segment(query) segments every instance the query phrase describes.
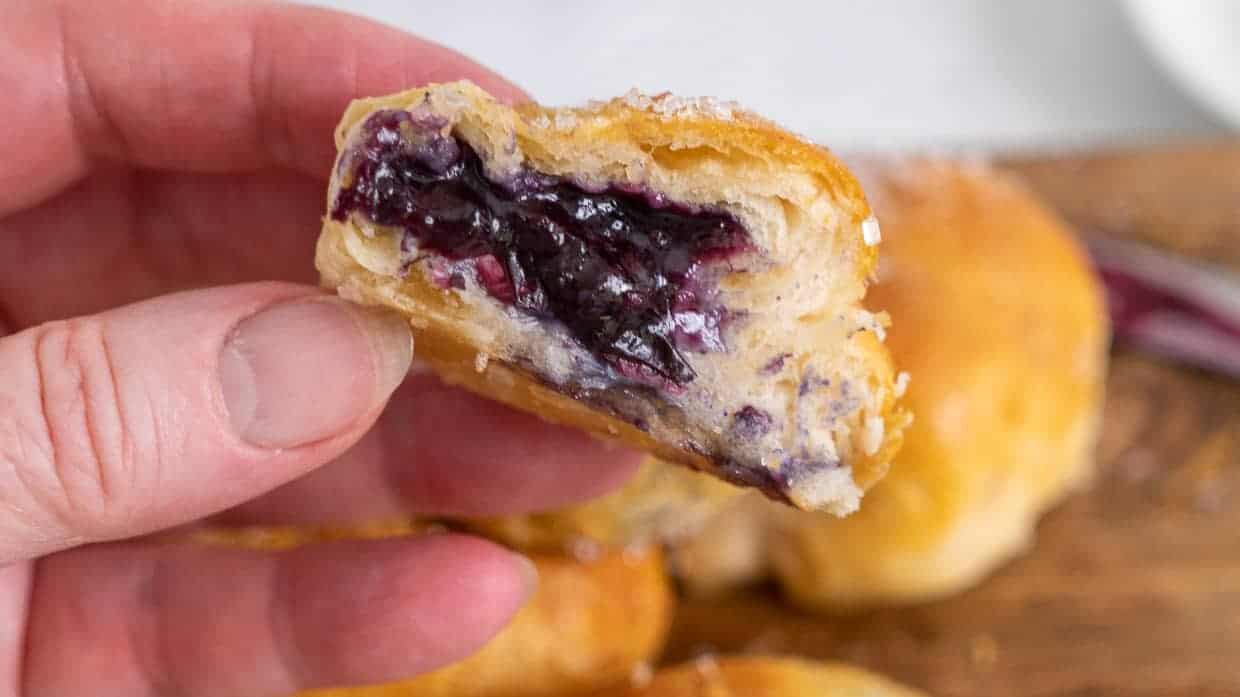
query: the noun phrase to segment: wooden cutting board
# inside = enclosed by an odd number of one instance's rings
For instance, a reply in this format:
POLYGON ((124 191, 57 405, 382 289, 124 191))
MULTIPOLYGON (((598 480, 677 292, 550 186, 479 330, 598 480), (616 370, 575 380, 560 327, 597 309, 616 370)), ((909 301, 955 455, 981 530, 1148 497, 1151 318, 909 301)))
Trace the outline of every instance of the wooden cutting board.
MULTIPOLYGON (((811 617, 784 606, 772 592, 754 591, 721 600, 687 602, 678 612, 668 659, 683 659, 703 650, 782 652, 852 661, 944 697, 1240 696, 1240 383, 1176 366, 1120 348, 1114 353, 1100 454, 1101 475, 1091 491, 1071 499, 1043 519, 1035 549, 971 591, 942 602, 844 617, 811 617)), ((1240 143, 1228 142, 1055 160, 1010 160, 1001 164, 1021 174, 1085 234, 1139 239, 1240 270, 1240 143)))

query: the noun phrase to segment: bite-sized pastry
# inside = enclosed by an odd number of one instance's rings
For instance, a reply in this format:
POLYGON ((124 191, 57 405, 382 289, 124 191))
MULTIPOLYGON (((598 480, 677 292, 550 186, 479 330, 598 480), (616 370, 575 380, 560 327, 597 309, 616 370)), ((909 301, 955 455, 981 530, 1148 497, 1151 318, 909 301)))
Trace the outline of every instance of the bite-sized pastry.
MULTIPOLYGON (((532 555, 538 571, 538 587, 533 597, 505 629, 475 654, 459 662, 409 680, 383 685, 338 688, 301 693, 300 697, 576 697, 599 686, 621 682, 654 659, 663 647, 675 601, 660 552, 653 550, 608 553, 589 563, 562 556, 532 555)), ((198 538, 217 544, 229 544, 261 549, 277 549, 329 540, 384 537, 407 534, 425 527, 419 524, 393 523, 349 529, 267 528, 207 531, 198 538)))
POLYGON ((598 693, 598 697, 926 697, 922 693, 865 670, 838 663, 809 661, 800 659, 754 656, 717 658, 702 658, 674 667, 660 670, 644 683, 608 689, 598 693))
POLYGON ((682 463, 803 508, 844 514, 856 509, 863 492, 884 474, 907 418, 894 397, 892 363, 881 342, 887 318, 860 305, 877 256, 880 232, 856 181, 830 153, 729 104, 711 100, 635 94, 573 110, 500 104, 469 82, 430 86, 351 104, 336 132, 338 150, 316 262, 324 283, 348 299, 395 308, 410 317, 418 354, 449 380, 539 416, 626 441, 665 460, 682 463))
POLYGON ((558 510, 540 513, 458 521, 463 526, 519 549, 558 552, 576 552, 594 543, 611 548, 633 547, 647 544, 674 542, 696 533, 703 523, 725 507, 735 497, 745 491, 713 477, 646 457, 636 473, 623 487, 605 496, 558 510))
POLYGON ((889 311, 894 322, 888 342, 898 364, 912 375, 903 398, 917 416, 887 477, 868 494, 860 511, 846 519, 787 511, 760 500, 746 500, 740 510, 727 509, 672 552, 676 568, 691 589, 715 590, 775 573, 790 599, 808 609, 834 609, 922 601, 965 589, 1031 543, 1039 514, 1090 478, 1103 398, 1109 333, 1100 288, 1082 250, 1065 226, 1025 189, 982 165, 930 160, 874 160, 857 167, 884 227, 884 256, 871 300, 889 311))
POLYGON ((788 595, 802 607, 831 608, 918 601, 965 589, 1031 543, 1039 514, 1090 479, 1103 402, 1109 335, 1102 291, 1081 247, 1060 220, 1020 185, 982 166, 929 161, 885 162, 859 168, 886 231, 885 254, 871 299, 894 317, 888 343, 900 366, 912 375, 904 398, 917 416, 891 474, 867 496, 863 509, 848 519, 774 513, 782 526, 770 537, 776 574, 788 595))

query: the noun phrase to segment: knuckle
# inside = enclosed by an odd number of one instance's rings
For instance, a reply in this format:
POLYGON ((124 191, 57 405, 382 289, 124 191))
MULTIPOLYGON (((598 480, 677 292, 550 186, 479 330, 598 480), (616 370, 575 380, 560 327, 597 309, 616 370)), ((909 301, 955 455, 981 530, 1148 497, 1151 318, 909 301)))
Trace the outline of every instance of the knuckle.
POLYGON ((130 481, 133 470, 132 451, 119 397, 121 392, 103 328, 98 321, 87 318, 46 324, 32 330, 30 347, 31 365, 37 387, 37 406, 31 410, 30 425, 18 428, 18 436, 28 443, 19 446, 19 453, 34 455, 38 461, 25 463, 29 487, 47 512, 55 516, 69 529, 89 532, 108 527, 122 510, 126 482, 130 481))

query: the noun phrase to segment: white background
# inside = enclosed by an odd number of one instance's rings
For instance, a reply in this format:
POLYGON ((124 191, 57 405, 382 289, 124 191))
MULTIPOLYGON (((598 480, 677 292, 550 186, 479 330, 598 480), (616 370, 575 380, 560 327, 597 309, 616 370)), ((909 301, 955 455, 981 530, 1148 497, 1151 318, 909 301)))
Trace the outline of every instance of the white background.
POLYGON ((560 105, 619 94, 630 88, 732 98, 828 145, 844 148, 948 147, 1024 149, 1201 135, 1222 131, 1222 122, 1187 97, 1154 62, 1136 36, 1122 6, 1113 0, 823 0, 676 1, 672 0, 535 0, 499 2, 444 0, 312 0, 316 4, 354 10, 449 45, 507 75, 541 101, 560 105))

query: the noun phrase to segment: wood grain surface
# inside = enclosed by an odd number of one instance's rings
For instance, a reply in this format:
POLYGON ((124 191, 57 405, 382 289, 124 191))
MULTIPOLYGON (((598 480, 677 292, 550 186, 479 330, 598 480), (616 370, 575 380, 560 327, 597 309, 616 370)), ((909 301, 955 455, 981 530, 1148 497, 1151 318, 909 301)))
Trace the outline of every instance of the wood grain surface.
MULTIPOLYGON (((1036 548, 966 594, 933 604, 847 616, 807 616, 782 604, 771 591, 752 591, 720 600, 686 602, 678 613, 668 659, 677 660, 706 650, 776 652, 853 661, 944 697, 1155 696, 1240 697, 1240 387, 1238 383, 1120 349, 1114 354, 1100 454, 1101 475, 1091 491, 1074 497, 1043 519, 1036 548)), ((1240 143, 1215 143, 1141 153, 1112 153, 1065 160, 1009 162, 1085 233, 1139 239, 1240 270, 1240 143)))
POLYGON ((1154 149, 1115 150, 1075 156, 1039 158, 1027 157, 1002 160, 997 164, 1017 174, 1058 208, 1062 214, 1085 234, 1150 242, 1187 256, 1240 269, 1240 139, 1165 145, 1154 149))

